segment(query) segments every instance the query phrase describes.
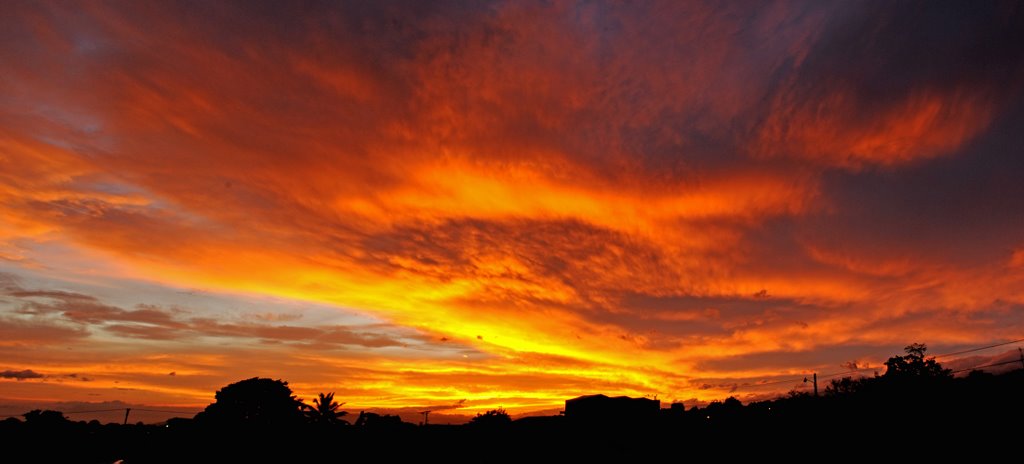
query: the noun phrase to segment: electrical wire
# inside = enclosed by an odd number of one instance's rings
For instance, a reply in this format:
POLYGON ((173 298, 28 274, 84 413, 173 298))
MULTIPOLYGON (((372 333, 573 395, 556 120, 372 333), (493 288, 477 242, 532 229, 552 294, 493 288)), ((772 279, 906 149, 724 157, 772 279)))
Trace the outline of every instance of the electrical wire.
POLYGON ((1019 363, 1023 362, 1019 359, 1012 360, 984 365, 972 367, 973 368, 967 368, 956 370, 951 372, 951 374, 954 374, 967 371, 972 371, 977 370, 988 367, 994 367, 1014 363, 1019 363))
POLYGON ((90 410, 78 411, 64 412, 64 414, 74 414, 87 413, 108 412, 119 411, 123 411, 127 408, 118 408, 114 409, 110 409, 90 410))
MULTIPOLYGON (((754 387, 758 387, 783 383, 798 381, 803 381, 809 378, 805 375, 798 377, 793 377, 788 379, 784 379, 766 382, 752 383, 745 384, 741 386, 754 387)), ((818 375, 818 378, 828 378, 851 373, 867 370, 873 370, 876 368, 858 368, 851 370, 826 374, 818 375)))
POLYGON ((163 413, 178 414, 195 414, 199 411, 182 411, 160 410, 150 409, 136 408, 132 408, 131 407, 132 411, 155 412, 163 413))
POLYGON ((996 347, 1014 344, 1024 342, 1024 338, 1019 339, 1001 343, 970 349, 942 354, 934 356, 934 358, 940 358, 955 355, 962 354, 979 351, 996 347))
MULTIPOLYGON (((1024 342, 1024 338, 1005 342, 952 352, 940 354, 931 358, 941 358, 955 355, 975 352, 985 350, 1002 346, 1011 345, 1024 342)), ((797 382, 808 379, 806 376, 796 377, 791 378, 762 382, 740 384, 740 387, 753 388, 780 384, 784 383, 797 382)), ((862 371, 869 370, 874 370, 877 368, 858 368, 846 371, 818 375, 819 379, 829 378, 847 374, 851 374, 862 371)), ((1013 360, 1006 362, 981 366, 974 368, 957 370, 952 372, 953 374, 979 368, 992 367, 1021 361, 1013 360)))

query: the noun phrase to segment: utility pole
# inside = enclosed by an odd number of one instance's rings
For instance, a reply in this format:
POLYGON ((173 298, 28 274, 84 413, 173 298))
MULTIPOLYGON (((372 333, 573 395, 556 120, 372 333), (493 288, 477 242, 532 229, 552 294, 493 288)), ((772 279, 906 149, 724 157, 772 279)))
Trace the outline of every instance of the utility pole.
POLYGON ((1023 369, 1024 367, 1024 349, 1023 351, 1021 347, 1018 347, 1018 350, 1020 354, 1020 359, 1022 366, 1023 369))
POLYGON ((429 425, 429 415, 431 411, 427 410, 429 411, 423 411, 420 413, 424 416, 424 420, 423 424, 424 426, 429 425))
POLYGON ((123 425, 127 425, 129 414, 131 410, 131 408, 126 408, 126 412, 125 414, 124 421, 123 425))
MULTIPOLYGON (((816 397, 818 396, 818 392, 817 377, 816 372, 812 375, 813 382, 813 386, 814 396, 816 397)), ((806 383, 812 381, 805 377, 803 381, 806 383)))

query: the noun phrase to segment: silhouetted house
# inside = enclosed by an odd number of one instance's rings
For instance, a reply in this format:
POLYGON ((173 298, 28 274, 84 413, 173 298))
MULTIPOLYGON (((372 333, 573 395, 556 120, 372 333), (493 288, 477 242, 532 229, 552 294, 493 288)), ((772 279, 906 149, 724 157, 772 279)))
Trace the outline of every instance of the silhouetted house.
POLYGON ((583 396, 566 401, 564 414, 570 420, 596 424, 612 422, 642 420, 648 420, 656 416, 660 409, 660 400, 644 398, 632 398, 624 396, 614 397, 600 394, 596 395, 583 396))
POLYGON ((163 424, 168 428, 173 428, 178 429, 192 427, 194 424, 194 420, 189 418, 173 417, 166 420, 163 424))
POLYGON ((406 429, 415 425, 403 422, 399 416, 395 415, 382 415, 371 412, 360 411, 360 413, 354 424, 357 427, 364 427, 369 429, 386 430, 393 430, 406 429))

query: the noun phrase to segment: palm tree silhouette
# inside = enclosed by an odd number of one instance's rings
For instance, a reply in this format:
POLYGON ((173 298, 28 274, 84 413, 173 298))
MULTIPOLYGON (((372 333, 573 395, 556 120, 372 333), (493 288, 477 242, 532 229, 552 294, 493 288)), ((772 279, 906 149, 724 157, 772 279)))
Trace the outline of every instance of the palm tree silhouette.
POLYGON ((334 392, 329 393, 319 393, 318 397, 313 399, 313 406, 307 406, 307 415, 313 423, 326 424, 346 424, 348 423, 340 418, 348 414, 346 411, 340 411, 339 409, 344 403, 339 403, 334 400, 334 392))

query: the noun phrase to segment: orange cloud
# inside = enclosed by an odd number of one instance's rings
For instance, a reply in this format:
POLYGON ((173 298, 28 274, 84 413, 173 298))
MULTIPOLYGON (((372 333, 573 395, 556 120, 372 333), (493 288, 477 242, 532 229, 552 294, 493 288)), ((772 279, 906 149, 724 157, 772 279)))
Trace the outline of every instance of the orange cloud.
POLYGON ((592 391, 703 400, 749 392, 767 394, 762 381, 861 359, 876 362, 911 340, 955 346, 1013 337, 1020 331, 1021 255, 1019 207, 998 200, 1020 189, 999 176, 1014 171, 1019 86, 998 87, 1022 70, 1009 27, 977 36, 987 54, 951 43, 943 56, 913 53, 935 39, 898 5, 884 12, 886 27, 862 28, 873 6, 709 5, 496 4, 451 6, 415 3, 318 10, 314 18, 271 6, 269 12, 217 3, 185 13, 172 4, 20 5, 2 20, 0 58, 9 64, 0 98, 0 269, 11 276, 0 301, 1 370, 33 370, 53 377, 0 383, 0 396, 31 398, 30 381, 46 386, 42 395, 200 405, 222 384, 255 374, 287 378, 302 396, 332 389, 352 405, 384 407, 465 402, 467 412, 503 405, 514 411, 555 407, 567 397, 592 391), (176 303, 197 287, 214 296, 176 303), (921 194, 920 179, 933 180, 934 197, 921 194), (66 380, 71 373, 88 376, 92 382, 66 380), (273 306, 301 305, 286 315, 273 306))
POLYGON ((863 109, 855 93, 838 91, 821 98, 802 103, 789 101, 783 96, 772 107, 772 114, 755 141, 755 151, 763 156, 796 156, 842 167, 855 168, 868 164, 890 166, 948 154, 970 141, 989 125, 997 104, 989 96, 976 94, 968 90, 950 91, 918 91, 877 109, 863 109))

